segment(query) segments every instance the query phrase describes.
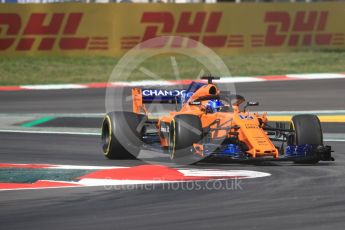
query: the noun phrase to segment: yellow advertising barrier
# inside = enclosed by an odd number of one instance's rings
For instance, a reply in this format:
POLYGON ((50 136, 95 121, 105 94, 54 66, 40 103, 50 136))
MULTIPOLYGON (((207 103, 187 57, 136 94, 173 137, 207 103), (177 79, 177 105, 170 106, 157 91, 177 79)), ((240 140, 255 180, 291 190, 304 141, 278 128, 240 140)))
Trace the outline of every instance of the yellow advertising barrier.
MULTIPOLYGON (((273 4, 149 4, 92 4, 62 3, 60 4, 1 4, 0 11, 0 55, 94 55, 101 55, 114 56, 121 55, 141 42, 159 36, 182 36, 196 40, 213 49, 218 53, 229 54, 235 54, 253 52, 265 52, 288 51, 302 49, 345 49, 344 37, 345 31, 345 3, 273 4)), ((181 39, 166 38, 161 40, 156 48, 168 46, 194 49, 196 43, 185 42, 181 39)), ((140 45, 139 49, 150 49, 140 45)))

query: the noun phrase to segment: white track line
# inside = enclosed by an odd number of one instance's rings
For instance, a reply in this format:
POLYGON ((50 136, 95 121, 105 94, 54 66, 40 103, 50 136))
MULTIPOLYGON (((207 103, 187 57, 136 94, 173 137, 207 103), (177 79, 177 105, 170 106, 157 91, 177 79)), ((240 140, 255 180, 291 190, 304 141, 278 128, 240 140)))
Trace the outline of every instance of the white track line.
POLYGON ((76 132, 58 131, 46 131, 26 130, 0 130, 0 133, 20 133, 37 134, 57 134, 74 135, 81 135, 96 136, 100 136, 100 133, 82 132, 76 132))
POLYGON ((123 168, 127 168, 129 167, 119 166, 91 166, 85 165, 87 166, 79 165, 53 165, 50 169, 76 169, 87 170, 91 170, 95 169, 96 170, 101 169, 99 170, 106 169, 112 169, 123 168))
POLYGON ((263 172, 247 170, 224 170, 204 169, 179 169, 178 171, 182 173, 186 176, 190 176, 209 177, 234 177, 239 176, 237 177, 255 178, 271 176, 271 175, 272 174, 263 172))
POLYGON ((70 169, 91 170, 96 170, 109 169, 128 168, 130 167, 126 166, 101 166, 83 165, 62 165, 48 164, 22 163, 4 163, 7 164, 17 166, 22 166, 24 167, 28 165, 34 165, 41 166, 39 165, 44 165, 47 167, 43 167, 43 168, 48 169, 70 169), (47 164, 48 166, 46 166, 47 164))
POLYGON ((87 118, 91 118, 104 117, 105 113, 0 113, 0 117, 11 117, 15 116, 16 117, 42 117, 46 116, 59 117, 70 117, 87 118))
POLYGON ((35 90, 52 90, 69 89, 83 89, 88 88, 90 87, 78 84, 49 84, 45 85, 25 85, 21 86, 22 89, 35 90))
POLYGON ((344 78, 344 74, 334 73, 317 73, 313 74, 287 74, 286 76, 289 78, 301 79, 306 80, 310 80, 327 79, 340 79, 344 78))
POLYGON ((222 78, 215 83, 239 83, 256 82, 262 82, 266 81, 265 79, 253 77, 224 77, 222 78))
POLYGON ((324 141, 329 142, 345 142, 345 139, 324 139, 324 141))

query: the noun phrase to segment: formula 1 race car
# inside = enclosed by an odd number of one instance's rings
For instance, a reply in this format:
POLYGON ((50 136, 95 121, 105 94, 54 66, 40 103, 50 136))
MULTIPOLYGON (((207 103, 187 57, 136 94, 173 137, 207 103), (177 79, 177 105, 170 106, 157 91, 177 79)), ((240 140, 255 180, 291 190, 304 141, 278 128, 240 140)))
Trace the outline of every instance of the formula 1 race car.
POLYGON ((104 155, 110 159, 136 158, 141 150, 147 148, 155 148, 169 155, 172 160, 179 163, 193 164, 204 159, 215 158, 221 159, 226 158, 243 161, 250 160, 288 160, 297 163, 314 164, 320 161, 333 161, 331 146, 323 145, 323 135, 320 121, 316 115, 305 114, 293 116, 290 124, 285 126, 281 123, 272 124, 268 121, 266 113, 260 114, 247 111, 248 107, 257 106, 258 102, 245 102, 244 97, 226 92, 221 92, 213 82, 218 77, 208 76, 201 78, 209 82, 192 82, 186 90, 141 89, 137 88, 132 88, 132 102, 133 112, 116 111, 107 113, 102 124, 102 147, 104 155), (149 114, 146 103, 174 103, 177 111, 172 111, 167 115, 154 119, 148 118, 149 114))

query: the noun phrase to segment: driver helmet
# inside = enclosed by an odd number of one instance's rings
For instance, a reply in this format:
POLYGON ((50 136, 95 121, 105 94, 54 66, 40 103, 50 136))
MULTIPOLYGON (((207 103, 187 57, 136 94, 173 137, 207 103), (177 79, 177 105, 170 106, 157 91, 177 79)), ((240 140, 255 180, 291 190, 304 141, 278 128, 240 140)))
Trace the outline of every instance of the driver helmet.
POLYGON ((216 99, 212 100, 209 100, 206 107, 207 112, 212 113, 219 112, 224 105, 220 100, 216 99))

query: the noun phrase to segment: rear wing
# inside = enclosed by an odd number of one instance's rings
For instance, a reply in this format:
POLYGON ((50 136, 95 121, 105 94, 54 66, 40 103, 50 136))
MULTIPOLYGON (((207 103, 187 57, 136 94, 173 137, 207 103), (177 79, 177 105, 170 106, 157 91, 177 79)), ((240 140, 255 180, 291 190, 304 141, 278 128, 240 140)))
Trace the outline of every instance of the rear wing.
POLYGON ((133 113, 143 113, 147 114, 147 110, 144 104, 153 103, 165 103, 170 104, 179 103, 186 90, 180 89, 169 90, 161 89, 147 89, 133 88, 132 91, 133 113))

